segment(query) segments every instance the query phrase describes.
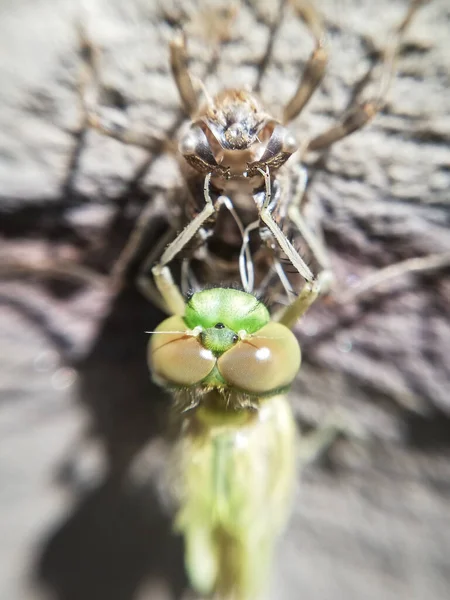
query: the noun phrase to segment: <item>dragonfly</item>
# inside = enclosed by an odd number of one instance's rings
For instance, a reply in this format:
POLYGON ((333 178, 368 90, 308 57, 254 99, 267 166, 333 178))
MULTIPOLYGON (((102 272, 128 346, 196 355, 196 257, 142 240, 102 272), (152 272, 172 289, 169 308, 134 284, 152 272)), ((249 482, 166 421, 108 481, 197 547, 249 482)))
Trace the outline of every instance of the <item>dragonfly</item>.
MULTIPOLYGON (((310 3, 295 1, 293 5, 312 33, 316 45, 293 97, 285 106, 281 120, 271 117, 252 93, 242 90, 226 90, 210 99, 205 89, 206 103, 201 107, 194 80, 188 68, 186 39, 182 33, 175 35, 170 46, 172 72, 186 113, 190 119, 180 136, 179 145, 187 193, 179 200, 182 219, 174 223, 168 237, 145 259, 138 282, 147 297, 171 315, 156 328, 149 343, 148 360, 153 379, 173 395, 174 408, 180 419, 179 438, 173 453, 173 489, 179 505, 174 526, 184 536, 186 566, 192 585, 200 594, 222 599, 247 600, 260 597, 278 537, 287 522, 292 502, 296 468, 296 426, 286 394, 300 367, 300 346, 291 330, 318 296, 328 290, 332 276, 327 253, 300 213, 307 182, 304 169, 295 160, 310 152, 321 151, 365 125, 382 108, 389 83, 383 82, 379 96, 364 105, 355 104, 340 124, 313 138, 300 151, 286 125, 300 114, 324 76, 327 57, 322 21, 310 3), (257 299, 272 290, 272 277, 275 273, 286 296, 285 306, 277 311, 257 299), (320 269, 316 275, 290 240, 305 242, 320 269), (169 266, 184 253, 179 286, 169 266), (293 279, 281 262, 282 257, 294 269, 293 279), (303 282, 300 293, 293 292, 299 281, 303 282), (224 282, 242 289, 217 285, 224 282), (186 300, 186 289, 195 290, 186 300)), ((146 141, 105 121, 86 103, 89 124, 127 143, 148 147, 146 141)), ((394 44, 385 52, 384 79, 391 79, 399 40, 421 2, 413 2, 394 34, 394 44)), ((146 228, 140 224, 123 255, 128 258, 140 244, 146 228)), ((88 85, 99 86, 94 76, 88 85)), ((91 75, 96 72, 95 63, 91 62, 91 75)))
POLYGON ((179 505, 175 518, 175 529, 184 536, 186 567, 193 589, 205 596, 226 600, 249 600, 259 598, 271 565, 276 540, 284 527, 292 505, 295 479, 297 428, 286 394, 300 367, 301 350, 292 328, 318 296, 319 284, 306 282, 296 299, 275 317, 254 294, 228 287, 215 287, 195 292, 181 303, 182 294, 167 268, 153 268, 156 285, 173 314, 163 321, 152 334, 148 349, 148 362, 154 381, 173 394, 175 409, 181 420, 179 438, 173 452, 173 490, 179 505))
MULTIPOLYGON (((155 254, 148 256, 140 276, 141 288, 172 316, 157 327, 149 345, 149 363, 154 379, 173 394, 174 404, 181 420, 180 438, 175 451, 175 494, 180 502, 174 526, 185 536, 187 569, 193 584, 201 593, 243 599, 258 597, 276 541, 289 515, 295 472, 295 424, 286 394, 300 367, 300 349, 291 329, 325 287, 330 275, 326 254, 309 231, 300 210, 306 184, 304 170, 289 170, 290 181, 295 180, 296 190, 283 193, 282 169, 299 153, 285 126, 300 113, 322 78, 326 61, 321 20, 309 4, 296 2, 297 11, 309 25, 317 45, 294 97, 286 106, 281 122, 265 116, 254 138, 241 113, 227 139, 227 131, 218 132, 219 116, 202 114, 196 121, 198 102, 193 79, 185 67, 187 61, 184 35, 176 36, 171 45, 172 68, 185 110, 192 118, 180 141, 180 151, 190 169, 189 192, 183 207, 184 230, 177 221, 171 229, 172 240, 155 262, 155 254), (291 301, 280 311, 269 310, 257 297, 271 289, 266 273, 273 269, 291 301), (196 250, 183 262, 182 287, 176 285, 168 267, 194 240, 196 250), (294 293, 278 260, 284 255, 304 282, 301 294, 294 293), (304 239, 322 268, 317 277, 290 240, 304 239), (224 163, 227 153, 251 153, 253 161, 240 159, 231 165, 224 163), (246 198, 243 210, 235 196, 244 189, 246 198), (237 140, 248 132, 248 147, 239 147, 237 140), (219 279, 243 288, 216 287, 219 279), (152 269, 157 296, 146 273, 152 269), (187 301, 183 288, 197 290, 187 301), (229 236, 229 222, 238 234, 229 236), (199 486, 197 481, 207 481, 211 485, 199 486)), ((355 106, 343 123, 308 142, 307 151, 323 150, 368 122, 382 105, 381 98, 365 106, 355 106)), ((110 127, 90 112, 90 124, 129 143, 137 141, 110 127)), ((209 108, 213 111, 215 103, 239 99, 245 107, 253 102, 250 96, 219 95, 209 108)), ((400 36, 412 16, 411 8, 396 32, 400 36)), ((385 61, 388 76, 394 56, 390 53, 385 61)))

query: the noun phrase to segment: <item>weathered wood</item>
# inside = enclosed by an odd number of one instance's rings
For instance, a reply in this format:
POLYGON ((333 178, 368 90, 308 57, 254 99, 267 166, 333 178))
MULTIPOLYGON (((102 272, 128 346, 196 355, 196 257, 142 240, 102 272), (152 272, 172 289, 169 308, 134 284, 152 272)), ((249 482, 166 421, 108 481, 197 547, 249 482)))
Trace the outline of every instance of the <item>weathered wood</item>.
MULTIPOLYGON (((154 490, 164 466, 165 397, 149 382, 145 362, 146 331, 161 317, 130 288, 114 300, 101 285, 58 286, 14 274, 0 284, 2 334, 0 432, 1 510, 0 597, 37 599, 38 581, 60 600, 87 600, 180 597, 185 583, 179 541, 171 536, 168 515, 154 490), (92 431, 93 457, 105 456, 106 470, 90 468, 86 442, 71 453, 68 449, 87 421, 92 431), (50 485, 57 470, 65 479, 69 495, 50 485), (71 367, 58 367, 54 352, 59 352, 71 367), (71 457, 62 473, 60 466, 68 453, 71 457)), ((313 308, 298 328, 305 360, 291 397, 301 423, 316 426, 333 406, 342 408, 371 439, 365 444, 339 441, 324 464, 309 468, 304 476, 291 526, 281 547, 272 599, 447 599, 450 567, 449 453, 450 433, 449 371, 450 333, 450 282, 447 269, 432 274, 409 276, 389 283, 383 290, 343 308, 328 300, 313 308)), ((104 81, 116 103, 125 104, 133 128, 171 138, 181 118, 175 87, 169 75, 167 41, 182 12, 176 1, 164 3, 166 14, 153 2, 89 2, 81 15, 77 2, 11 2, 1 8, 0 35, 4 52, 0 53, 0 231, 3 236, 1 257, 37 264, 54 257, 81 262, 104 274, 112 267, 143 204, 153 197, 155 216, 163 213, 167 195, 181 182, 173 158, 123 145, 91 131, 80 133, 76 83, 79 70, 77 23, 80 19, 101 52, 104 81)), ((322 223, 339 286, 401 259, 449 251, 450 119, 447 0, 435 0, 420 11, 408 34, 386 108, 367 128, 335 146, 311 176, 309 212, 322 223)), ((204 79, 208 89, 261 81, 261 95, 276 108, 289 99, 313 42, 303 26, 287 14, 278 28, 275 3, 250 1, 244 3, 217 61, 199 35, 206 21, 208 35, 215 37, 206 12, 194 20, 190 48, 195 72, 204 79)), ((362 78, 372 58, 383 49, 388 29, 400 20, 407 5, 403 2, 324 2, 320 3, 331 38, 331 64, 324 83, 294 127, 300 141, 315 135, 333 123, 350 101, 352 87, 362 78)))

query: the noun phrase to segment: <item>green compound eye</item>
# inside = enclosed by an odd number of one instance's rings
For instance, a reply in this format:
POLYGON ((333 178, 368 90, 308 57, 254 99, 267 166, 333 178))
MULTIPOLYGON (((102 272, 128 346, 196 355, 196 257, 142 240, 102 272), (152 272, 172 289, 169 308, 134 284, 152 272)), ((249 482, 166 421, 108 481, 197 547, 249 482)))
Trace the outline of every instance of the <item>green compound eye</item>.
POLYGON ((283 391, 291 384, 299 369, 301 360, 300 348, 294 335, 287 327, 275 322, 268 322, 269 314, 265 306, 250 294, 234 290, 217 288, 194 294, 187 306, 185 317, 175 316, 168 318, 157 327, 149 343, 148 360, 154 379, 162 385, 185 387, 201 386, 227 388, 231 391, 246 393, 252 395, 266 395, 283 391), (199 330, 196 336, 186 333, 195 328, 199 330))
POLYGON ((148 362, 155 380, 173 385, 187 387, 197 384, 209 374, 216 364, 216 359, 211 351, 203 347, 197 338, 185 334, 186 324, 180 316, 173 316, 162 322, 156 329, 151 338, 148 349, 148 362))
POLYGON ((250 338, 239 342, 220 357, 217 364, 220 374, 230 387, 251 394, 266 394, 280 390, 289 386, 294 379, 300 367, 301 357, 300 347, 293 333, 283 325, 271 321, 250 338))

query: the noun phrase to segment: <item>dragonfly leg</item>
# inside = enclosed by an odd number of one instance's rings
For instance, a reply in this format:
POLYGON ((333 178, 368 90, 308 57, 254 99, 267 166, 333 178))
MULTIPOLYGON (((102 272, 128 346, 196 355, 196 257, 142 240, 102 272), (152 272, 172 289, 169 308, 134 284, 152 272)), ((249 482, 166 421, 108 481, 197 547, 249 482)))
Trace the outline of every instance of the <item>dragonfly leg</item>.
POLYGON ((331 145, 365 126, 384 107, 387 95, 396 70, 396 64, 403 35, 417 11, 427 0, 412 0, 408 10, 402 20, 392 33, 391 38, 383 53, 382 72, 379 83, 379 90, 377 95, 371 100, 361 103, 357 99, 372 80, 374 70, 376 65, 371 67, 358 85, 350 106, 340 123, 330 128, 323 133, 315 137, 306 144, 304 154, 310 151, 322 151, 330 147, 331 145))
POLYGON ((289 189, 290 196, 287 201, 287 211, 289 219, 295 226, 306 243, 320 268, 317 278, 320 284, 320 293, 325 294, 329 292, 332 287, 334 278, 332 270, 331 263, 327 249, 320 235, 311 228, 302 213, 302 206, 305 196, 307 185, 307 170, 300 163, 295 163, 291 169, 291 179, 296 181, 292 189, 284 185, 282 189, 289 189))
POLYGON ((317 298, 320 293, 320 287, 318 282, 313 284, 306 282, 303 287, 299 295, 287 306, 273 316, 273 320, 282 324, 291 329, 295 326, 296 322, 300 319, 317 298))
MULTIPOLYGON (((176 230, 171 228, 168 232, 159 239, 157 244, 147 256, 143 264, 140 268, 136 281, 136 285, 143 296, 151 303, 158 307, 164 312, 168 312, 167 304, 163 299, 154 279, 149 274, 152 267, 161 255, 165 247, 173 241, 176 236, 176 230)), ((143 231, 141 235, 145 235, 143 231)))
POLYGON ((334 410, 328 416, 323 423, 310 433, 300 437, 299 452, 299 458, 300 466, 304 467, 310 464, 329 451, 338 438, 343 437, 361 444, 367 443, 369 439, 369 433, 362 426, 355 422, 347 412, 340 410, 334 410))
POLYGON ((271 178, 269 170, 267 166, 265 170, 259 169, 258 170, 264 178, 265 182, 265 199, 261 207, 257 206, 260 218, 268 228, 278 244, 294 267, 305 280, 310 283, 315 283, 315 278, 311 270, 285 235, 279 226, 273 218, 269 207, 271 199, 271 178))
POLYGON ((286 124, 298 116, 305 106, 317 88, 324 77, 328 56, 325 46, 325 37, 323 25, 320 16, 311 3, 306 0, 291 0, 291 3, 296 11, 305 23, 314 37, 315 41, 315 47, 306 64, 296 91, 285 107, 283 113, 283 123, 286 124))
POLYGON ((119 122, 119 114, 124 118, 123 102, 118 93, 107 89, 101 84, 100 51, 88 37, 83 28, 79 26, 79 43, 82 60, 82 68, 78 83, 79 102, 82 115, 82 123, 84 128, 90 127, 109 137, 116 139, 124 144, 135 145, 151 152, 158 152, 165 146, 169 147, 169 143, 166 138, 131 130, 125 121, 119 122), (101 113, 100 108, 102 102, 102 98, 109 91, 113 101, 114 118, 101 113))
POLYGON ((183 32, 180 31, 175 34, 170 43, 170 63, 172 74, 174 79, 182 102, 183 108, 187 115, 192 118, 198 110, 199 106, 199 100, 188 66, 188 60, 186 42, 186 38, 183 32))
MULTIPOLYGON (((302 153, 303 155, 310 151, 321 151, 327 149, 334 143, 356 131, 366 125, 384 105, 386 96, 395 72, 396 61, 404 32, 410 23, 416 12, 426 0, 412 0, 408 10, 402 20, 393 32, 389 43, 384 51, 382 70, 382 74, 380 78, 378 95, 369 102, 358 103, 358 98, 368 85, 372 78, 374 67, 370 68, 360 83, 353 96, 349 110, 341 122, 308 142, 302 153)), ((291 197, 287 203, 288 209, 288 215, 291 221, 295 225, 311 251, 321 269, 317 277, 320 284, 320 294, 327 294, 333 286, 334 280, 329 255, 320 235, 314 232, 308 224, 302 213, 302 205, 305 194, 307 182, 307 172, 298 162, 294 167, 297 182, 291 197)), ((361 282, 354 294, 362 293, 364 287, 370 287, 392 276, 390 270, 376 275, 374 281, 361 282)), ((315 35, 317 45, 320 40, 319 25, 313 25, 309 27, 315 35)), ((396 273, 399 269, 394 265, 393 269, 396 273)), ((309 18, 303 17, 307 24, 309 18)), ((299 0, 301 6, 304 0, 299 0)))
POLYGON ((301 276, 305 279, 305 283, 299 295, 285 308, 275 315, 274 319, 290 328, 294 326, 296 322, 306 311, 319 295, 321 291, 321 280, 315 276, 288 239, 273 218, 269 207, 271 199, 271 179, 269 169, 264 170, 258 169, 264 178, 266 188, 265 199, 261 207, 258 206, 259 215, 261 219, 267 227, 291 263, 301 276))
POLYGON ((423 257, 412 258, 393 264, 381 269, 377 270, 373 273, 363 278, 355 285, 336 295, 336 298, 339 303, 347 303, 362 296, 371 291, 378 288, 382 288, 386 283, 392 280, 405 275, 417 273, 425 273, 448 268, 450 267, 450 252, 446 252, 439 254, 434 254, 423 257))
POLYGON ((175 283, 172 277, 170 270, 167 265, 181 252, 189 242, 199 231, 208 219, 214 214, 216 210, 210 195, 209 189, 211 174, 208 173, 205 178, 204 185, 204 193, 205 205, 203 209, 179 234, 165 249, 156 265, 152 268, 152 272, 156 286, 162 297, 165 304, 165 310, 171 314, 184 314, 185 306, 185 300, 179 288, 175 283))

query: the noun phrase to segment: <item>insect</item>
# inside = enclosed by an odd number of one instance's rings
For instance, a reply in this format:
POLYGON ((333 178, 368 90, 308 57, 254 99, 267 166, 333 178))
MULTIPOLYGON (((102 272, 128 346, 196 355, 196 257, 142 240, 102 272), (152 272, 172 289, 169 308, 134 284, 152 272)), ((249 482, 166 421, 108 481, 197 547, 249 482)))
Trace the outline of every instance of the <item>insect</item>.
MULTIPOLYGON (((159 261, 161 268, 193 239, 195 248, 190 257, 196 263, 186 272, 199 277, 200 284, 241 280, 247 292, 254 289, 254 278, 274 266, 284 284, 286 280, 278 259, 281 250, 306 280, 313 282, 313 274, 288 239, 282 228, 291 199, 286 191, 283 193, 275 176, 278 170, 296 150, 295 140, 285 126, 269 115, 254 95, 242 89, 225 90, 212 99, 207 96, 206 103, 202 106, 187 66, 186 44, 182 34, 177 34, 171 42, 171 67, 185 111, 193 120, 181 136, 179 146, 187 189, 186 197, 178 200, 181 204, 186 227, 165 251, 159 261), (203 193, 205 175, 209 175, 207 195, 203 193), (250 240, 251 232, 259 234, 250 240)), ((297 116, 322 78, 326 62, 326 53, 322 41, 323 33, 318 16, 310 5, 306 4, 302 15, 316 38, 316 48, 306 67, 304 77, 296 93, 284 110, 283 122, 287 122, 297 116)), ((138 143, 132 134, 121 135, 111 124, 107 124, 86 104, 88 122, 97 128, 124 141, 138 143)), ((155 261, 156 253, 151 253, 145 262, 140 280, 142 289, 155 302, 155 297, 144 274, 155 261)), ((139 235, 132 238, 131 247, 139 245, 139 235)), ((172 233, 176 234, 177 228, 173 226, 172 233)), ((186 283, 192 288, 192 280, 186 283)), ((125 256, 131 252, 127 247, 125 256)), ((92 74, 97 69, 92 65, 92 74)))
POLYGON ((296 463, 296 428, 286 393, 300 366, 300 348, 291 328, 319 294, 317 290, 307 282, 299 296, 274 320, 264 304, 253 295, 236 289, 215 287, 194 293, 182 307, 179 303, 181 293, 166 270, 154 270, 157 285, 168 307, 174 307, 174 315, 163 321, 152 334, 147 357, 154 381, 171 391, 183 419, 174 455, 176 475, 174 487, 179 506, 175 519, 175 528, 184 535, 186 567, 192 584, 199 593, 223 599, 248 600, 259 597, 271 562, 275 541, 285 524, 292 500, 296 463))
MULTIPOLYGON (((392 35, 389 44, 384 50, 378 91, 373 99, 360 103, 356 98, 339 124, 303 143, 301 149, 287 126, 301 113, 323 79, 328 59, 325 31, 321 17, 312 4, 305 0, 293 0, 289 3, 306 25, 316 44, 304 68, 296 90, 277 119, 266 110, 256 94, 242 88, 224 89, 211 98, 203 85, 199 87, 189 70, 186 39, 182 32, 175 33, 170 44, 171 69, 184 110, 190 119, 180 133, 178 148, 185 187, 176 199, 178 217, 172 222, 169 233, 148 255, 141 267, 138 283, 144 294, 155 304, 161 305, 161 298, 154 288, 148 275, 155 262, 162 268, 183 250, 183 268, 180 278, 183 292, 209 285, 241 281, 245 290, 250 292, 269 289, 268 281, 274 272, 279 280, 274 288, 281 286, 288 299, 292 297, 292 289, 300 284, 282 269, 284 260, 307 282, 319 281, 322 294, 332 287, 333 275, 327 251, 302 214, 306 197, 307 175, 301 161, 311 153, 322 152, 338 141, 366 125, 383 107, 393 74, 402 36, 424 0, 414 0, 392 35), (316 276, 307 264, 291 240, 312 255, 316 276), (209 175, 208 193, 204 193, 205 175, 209 175)), ((151 148, 154 142, 103 117, 97 110, 100 91, 95 53, 88 44, 88 75, 83 94, 83 102, 87 124, 126 143, 151 148)), ((139 248, 146 236, 145 218, 137 227, 114 269, 120 276, 128 260, 139 248)), ((390 270, 360 285, 360 293, 394 276, 390 270)), ((436 261, 434 256, 428 263, 399 267, 394 273, 433 268, 436 261)), ((363 81, 358 98, 373 78, 371 69, 363 81)))
MULTIPOLYGON (((251 118, 257 111, 250 96, 235 90, 212 99, 207 113, 193 122, 181 140, 181 151, 195 172, 187 180, 191 201, 201 197, 205 205, 167 248, 152 271, 165 306, 174 316, 167 318, 153 333, 149 348, 149 363, 155 382, 171 390, 184 418, 177 449, 178 471, 176 490, 179 506, 175 521, 176 527, 184 536, 186 565, 193 587, 202 594, 241 600, 259 597, 276 539, 285 523, 291 501, 295 466, 295 423, 284 394, 300 366, 300 350, 290 330, 319 294, 323 279, 314 276, 291 244, 280 226, 281 190, 271 195, 271 185, 277 186, 276 173, 294 150, 283 127, 260 117, 251 118), (203 261, 216 267, 222 279, 230 274, 230 262, 241 279, 243 289, 253 291, 254 277, 270 268, 254 264, 249 230, 256 230, 274 254, 277 243, 306 282, 300 294, 282 312, 271 318, 267 308, 251 294, 239 290, 217 287, 195 292, 186 302, 167 267, 197 234, 202 238, 203 261), (242 235, 238 256, 229 250, 216 258, 207 242, 225 241, 215 232, 216 220, 208 230, 209 218, 224 204, 242 235), (259 218, 240 219, 225 202, 230 191, 252 194, 259 218), (216 203, 211 198, 210 189, 216 190, 216 203), (255 180, 265 183, 262 191, 255 180), (201 180, 203 195, 197 189, 201 180), (260 148, 265 135, 266 146, 260 148), (225 122, 226 130, 218 130, 225 122)), ((186 109, 193 113, 198 109, 188 72, 178 65, 185 65, 184 46, 178 38, 172 47, 172 65, 186 109)), ((311 146, 327 145, 358 127, 350 119, 346 127, 331 130, 311 142, 311 146)), ((362 125, 377 107, 372 105, 354 110, 355 123, 362 125)), ((301 85, 292 103, 301 106, 315 87, 301 85)), ((323 65, 317 66, 315 54, 306 68, 317 73, 313 80, 319 79, 323 65)), ((299 221, 298 229, 308 236, 297 208, 289 227, 299 221)), ((314 238, 310 237, 312 247, 317 247, 314 238)), ((410 19, 409 12, 400 28, 410 19)))
MULTIPOLYGON (((242 238, 240 231, 237 237, 238 243, 233 245, 236 249, 233 253, 232 260, 228 261, 232 268, 232 274, 229 278, 232 280, 237 281, 241 278, 243 279, 244 286, 251 287, 251 269, 254 269, 255 278, 257 282, 256 285, 260 289, 264 289, 265 285, 258 282, 258 276, 261 280, 261 277, 264 273, 263 267, 264 261, 259 259, 257 254, 267 252, 271 261, 277 249, 270 246, 266 247, 264 243, 260 245, 257 237, 254 236, 252 240, 246 241, 244 235, 244 245, 241 244, 242 238), (242 270, 236 256, 241 257, 241 252, 242 253, 245 266, 242 270), (246 247, 251 254, 245 255, 246 247), (244 275, 241 277, 241 272, 244 275)), ((208 269, 214 273, 214 266, 221 270, 224 273, 228 272, 227 270, 222 268, 222 264, 220 260, 224 256, 232 256, 228 253, 214 253, 214 247, 209 243, 220 238, 217 231, 215 229, 214 235, 208 236, 205 243, 202 239, 199 248, 202 250, 206 248, 209 256, 212 269, 208 269), (214 259, 210 259, 212 255, 214 259)), ((208 262, 200 256, 198 259, 195 255, 191 261, 197 263, 194 265, 188 265, 187 272, 189 282, 194 282, 196 277, 202 280, 202 275, 204 272, 203 279, 206 281, 212 281, 210 274, 206 271, 208 262)), ((196 192, 193 195, 194 202, 198 202, 203 201, 203 194, 196 192)), ((264 233, 264 228, 258 225, 255 231, 259 236, 259 232, 264 233)), ((259 193, 263 203, 267 199, 267 195, 263 195, 260 189, 259 193)), ((202 223, 207 235, 208 233, 207 222, 202 223)), ((270 183, 273 184, 275 183, 272 178, 272 174, 269 168, 270 183)), ((260 178, 267 180, 267 177, 258 171, 260 178)), ((249 179, 247 176, 243 181, 239 182, 239 186, 249 179)), ((288 231, 291 227, 288 220, 287 227, 288 231)), ((199 180, 203 182, 205 176, 202 176, 199 180)), ((187 217, 188 222, 192 217, 192 215, 187 217)), ((183 305, 179 308, 184 310, 184 301, 183 305)), ((224 181, 228 182, 226 175, 224 181)), ((249 218, 250 224, 253 217, 249 218)), ((267 175, 263 167, 262 171, 267 175)), ((161 334, 162 337, 168 334, 161 334)), ((272 238, 269 243, 273 241, 273 235, 272 238)), ((230 301, 234 299, 234 295, 230 300, 230 301)), ((210 314, 208 306, 208 316, 210 314)), ((178 230, 178 226, 174 229, 178 230)), ((254 201, 253 204, 257 207, 254 201)), ((218 190, 221 192, 224 190, 218 190)), ((171 297, 176 295, 175 293, 171 297)), ((218 177, 221 181, 223 180, 218 177)))

